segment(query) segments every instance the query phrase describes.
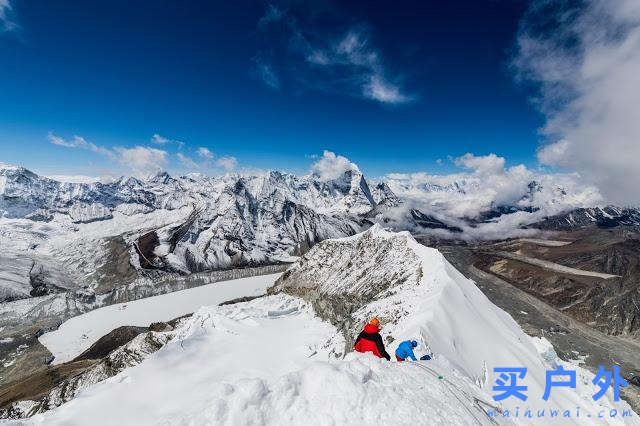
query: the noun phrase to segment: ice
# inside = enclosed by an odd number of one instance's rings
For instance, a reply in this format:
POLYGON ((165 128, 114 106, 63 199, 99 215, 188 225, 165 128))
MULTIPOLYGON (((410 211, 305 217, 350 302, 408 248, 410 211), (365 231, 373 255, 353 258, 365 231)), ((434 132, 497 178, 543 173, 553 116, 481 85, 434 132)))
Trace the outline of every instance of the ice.
POLYGON ((132 326, 149 326, 152 322, 165 321, 193 312, 204 306, 216 304, 243 296, 257 296, 265 293, 266 288, 272 285, 281 274, 266 275, 220 282, 129 302, 106 306, 72 318, 63 323, 57 330, 44 334, 38 339, 55 356, 54 364, 66 362, 71 360, 82 353, 100 338, 116 328, 127 325, 132 326))

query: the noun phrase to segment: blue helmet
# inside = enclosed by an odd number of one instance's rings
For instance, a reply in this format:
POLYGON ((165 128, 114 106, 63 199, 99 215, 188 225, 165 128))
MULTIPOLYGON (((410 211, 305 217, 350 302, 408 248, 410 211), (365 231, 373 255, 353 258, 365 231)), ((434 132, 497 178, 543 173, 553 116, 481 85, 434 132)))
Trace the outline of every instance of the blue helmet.
POLYGON ((414 348, 418 346, 418 342, 414 340, 412 340, 411 343, 412 347, 414 347, 414 348))

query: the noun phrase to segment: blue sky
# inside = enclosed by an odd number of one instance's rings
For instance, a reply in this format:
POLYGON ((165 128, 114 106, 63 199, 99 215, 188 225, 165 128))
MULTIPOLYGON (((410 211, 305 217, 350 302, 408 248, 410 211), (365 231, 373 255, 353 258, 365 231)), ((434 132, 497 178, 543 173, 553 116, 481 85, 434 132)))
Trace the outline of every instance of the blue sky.
POLYGON ((391 172, 428 171, 441 174, 456 167, 450 159, 471 152, 479 156, 494 153, 505 157, 508 163, 535 166, 543 118, 531 102, 531 88, 515 82, 512 62, 518 29, 528 3, 518 0, 427 2, 422 1, 308 2, 119 1, 0 0, 0 161, 16 163, 47 174, 115 174, 145 169, 151 160, 175 173, 199 168, 213 173, 231 169, 277 169, 305 173, 315 157, 327 149, 348 157, 372 177, 391 172))

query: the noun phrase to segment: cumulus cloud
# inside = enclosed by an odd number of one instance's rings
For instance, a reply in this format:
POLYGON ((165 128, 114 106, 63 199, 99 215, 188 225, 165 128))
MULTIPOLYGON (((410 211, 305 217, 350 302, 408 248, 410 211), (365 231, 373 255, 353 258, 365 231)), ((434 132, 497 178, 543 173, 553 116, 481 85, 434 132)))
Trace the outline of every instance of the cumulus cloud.
POLYGON ((322 157, 311 165, 311 173, 318 178, 322 180, 333 180, 339 178, 347 171, 352 170, 357 171, 358 167, 344 156, 338 155, 330 151, 325 150, 322 157))
POLYGON ((199 147, 197 151, 196 151, 199 156, 203 158, 210 159, 211 159, 215 156, 213 154, 208 148, 204 147, 199 147))
POLYGON ((18 26, 12 18, 12 6, 10 0, 0 0, 0 31, 12 31, 18 28, 18 26))
POLYGON ((196 170, 214 173, 222 171, 227 172, 235 170, 238 163, 236 158, 232 156, 224 156, 217 158, 215 156, 207 147, 201 147, 196 150, 196 153, 201 160, 196 161, 190 157, 181 153, 176 154, 181 165, 188 170, 196 170))
POLYGON ((87 150, 103 156, 114 163, 118 163, 123 166, 126 173, 141 177, 145 177, 160 172, 166 168, 168 155, 166 151, 148 147, 137 146, 133 148, 129 148, 117 147, 112 149, 97 145, 80 136, 75 135, 70 139, 65 139, 50 132, 47 136, 50 143, 67 148, 73 148, 87 150))
POLYGON ((535 100, 547 119, 542 132, 548 143, 538 151, 538 159, 541 163, 579 172, 585 179, 599 187, 608 201, 623 204, 640 204, 640 168, 637 160, 640 156, 640 121, 637 116, 640 105, 640 3, 636 0, 588 0, 580 2, 540 0, 534 3, 523 21, 518 39, 518 53, 514 61, 519 77, 539 83, 540 96, 535 100))
POLYGON ((505 159, 492 153, 486 156, 476 156, 471 153, 466 153, 466 154, 455 159, 454 163, 459 166, 469 169, 473 169, 477 173, 486 174, 484 173, 492 174, 501 173, 504 171, 505 159))
POLYGON ((78 148, 88 150, 95 153, 105 156, 111 159, 115 159, 115 154, 110 150, 87 141, 82 137, 76 135, 71 139, 67 140, 50 132, 49 131, 47 138, 52 144, 69 148, 78 148))
POLYGON ((154 134, 151 139, 151 142, 156 144, 163 145, 164 145, 170 142, 170 140, 158 134, 154 134))
POLYGON ((370 30, 364 25, 353 25, 345 31, 333 33, 307 22, 303 25, 291 10, 284 11, 270 4, 266 14, 259 20, 258 29, 267 44, 256 58, 256 73, 269 88, 280 89, 282 76, 289 76, 290 82, 315 90, 364 98, 387 104, 403 104, 415 100, 417 96, 408 94, 402 86, 401 76, 390 73, 385 65, 382 53, 371 41, 370 30), (277 70, 275 57, 281 70, 277 70))
MULTIPOLYGON (((434 175, 424 172, 407 174, 397 173, 387 175, 383 179, 398 196, 411 201, 413 206, 425 212, 442 215, 441 217, 479 219, 483 213, 501 206, 514 206, 527 210, 537 210, 536 214, 524 212, 520 217, 519 224, 562 212, 572 208, 597 206, 602 200, 596 187, 584 183, 580 176, 574 173, 540 173, 530 170, 522 164, 505 168, 505 159, 494 154, 479 156, 469 153, 454 160, 455 164, 466 171, 445 175, 434 175)), ((505 223, 507 227, 512 225, 505 223)))
POLYGON ((568 140, 563 139, 557 142, 548 144, 542 147, 538 151, 537 156, 539 163, 546 165, 554 165, 565 166, 569 165, 567 161, 570 157, 566 154, 570 151, 570 144, 568 140))
POLYGON ((116 148, 116 151, 119 155, 119 162, 137 176, 143 177, 147 177, 162 171, 166 168, 168 155, 166 151, 147 147, 137 146, 133 148, 116 148))

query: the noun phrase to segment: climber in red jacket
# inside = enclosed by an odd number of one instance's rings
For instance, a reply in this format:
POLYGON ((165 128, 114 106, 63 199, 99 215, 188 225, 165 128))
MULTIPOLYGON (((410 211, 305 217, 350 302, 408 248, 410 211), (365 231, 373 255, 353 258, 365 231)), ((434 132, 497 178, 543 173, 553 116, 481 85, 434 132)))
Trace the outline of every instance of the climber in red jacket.
POLYGON ((354 349, 358 352, 364 353, 371 352, 378 357, 390 360, 390 355, 386 352, 381 335, 379 333, 380 330, 378 318, 373 318, 364 328, 362 332, 358 336, 355 342, 354 349))

